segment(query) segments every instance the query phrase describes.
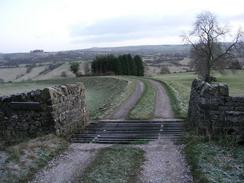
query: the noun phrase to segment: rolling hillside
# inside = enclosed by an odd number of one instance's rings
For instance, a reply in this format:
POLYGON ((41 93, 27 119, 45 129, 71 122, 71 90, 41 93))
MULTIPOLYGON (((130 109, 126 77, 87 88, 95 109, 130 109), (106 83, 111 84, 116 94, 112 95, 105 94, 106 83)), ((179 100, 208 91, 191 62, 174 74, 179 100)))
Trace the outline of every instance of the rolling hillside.
MULTIPOLYGON (((8 82, 10 81, 15 82, 31 80, 43 80, 54 79, 70 77, 75 77, 75 76, 70 70, 70 65, 67 61, 63 63, 54 64, 48 63, 43 65, 39 65, 33 66, 33 68, 28 71, 28 65, 21 65, 17 67, 1 68, 0 69, 0 81, 8 82)), ((85 74, 87 74, 85 70, 90 66, 86 66, 87 62, 81 61, 80 62, 80 73, 84 75, 85 74)))

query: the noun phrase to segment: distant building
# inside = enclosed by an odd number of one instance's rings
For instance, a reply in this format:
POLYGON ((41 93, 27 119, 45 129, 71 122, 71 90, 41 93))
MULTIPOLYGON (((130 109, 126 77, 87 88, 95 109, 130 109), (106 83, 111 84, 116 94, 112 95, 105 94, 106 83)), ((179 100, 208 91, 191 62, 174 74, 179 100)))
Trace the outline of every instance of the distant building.
POLYGON ((44 53, 44 50, 41 50, 37 49, 35 50, 31 50, 30 53, 44 53))

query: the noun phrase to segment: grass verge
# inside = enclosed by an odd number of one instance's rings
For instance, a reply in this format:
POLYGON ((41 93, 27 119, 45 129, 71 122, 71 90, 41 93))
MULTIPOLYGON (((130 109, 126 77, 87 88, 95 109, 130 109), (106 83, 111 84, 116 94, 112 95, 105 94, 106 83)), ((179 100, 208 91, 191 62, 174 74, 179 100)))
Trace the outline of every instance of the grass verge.
POLYGON ((188 138, 188 142, 184 149, 188 163, 191 165, 191 169, 195 183, 216 183, 220 182, 223 183, 240 183, 244 182, 244 146, 237 146, 215 141, 209 142, 198 136, 193 136, 190 138, 188 138))
POLYGON ((98 153, 95 159, 86 170, 81 181, 81 182, 88 183, 125 183, 125 182, 130 183, 134 183, 141 166, 144 160, 144 151, 138 148, 131 147, 127 146, 115 146, 103 149, 98 153))
POLYGON ((129 113, 128 118, 131 119, 152 119, 154 116, 154 112, 156 96, 156 92, 154 88, 151 86, 150 82, 146 79, 140 79, 144 84, 144 91, 140 99, 136 105, 129 113))
POLYGON ((82 81, 87 89, 86 92, 86 98, 87 106, 89 113, 91 119, 97 119, 101 118, 111 112, 110 109, 114 109, 118 105, 119 101, 123 100, 123 94, 124 94, 126 90, 128 85, 128 81, 121 79, 112 78, 106 77, 89 77, 86 79, 82 79, 82 81))
POLYGON ((68 147, 68 143, 63 139, 51 134, 46 136, 40 137, 12 146, 8 147, 6 150, 8 157, 3 165, 3 170, 2 174, 0 178, 0 182, 13 183, 17 183, 28 182, 37 171, 41 168, 45 166, 48 162, 50 160, 55 156, 62 152, 68 147))

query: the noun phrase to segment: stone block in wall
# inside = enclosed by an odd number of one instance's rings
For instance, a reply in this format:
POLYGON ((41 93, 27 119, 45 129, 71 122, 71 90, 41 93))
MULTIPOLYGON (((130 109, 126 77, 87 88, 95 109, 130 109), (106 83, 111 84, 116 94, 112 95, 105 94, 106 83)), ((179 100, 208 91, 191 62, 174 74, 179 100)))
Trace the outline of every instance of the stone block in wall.
POLYGON ((244 106, 237 106, 233 107, 233 110, 238 111, 244 111, 244 106))
POLYGON ((243 122, 244 124, 244 112, 236 111, 226 111, 226 120, 234 122, 243 122))
POLYGON ((232 102, 234 102, 243 103, 244 105, 244 97, 232 97, 230 98, 232 102))

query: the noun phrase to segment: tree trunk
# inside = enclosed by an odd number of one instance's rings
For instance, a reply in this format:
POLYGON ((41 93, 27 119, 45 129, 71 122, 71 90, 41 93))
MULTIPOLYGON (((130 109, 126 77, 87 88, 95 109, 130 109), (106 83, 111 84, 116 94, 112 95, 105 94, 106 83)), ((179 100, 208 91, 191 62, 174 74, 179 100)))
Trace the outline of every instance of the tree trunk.
POLYGON ((204 80, 205 80, 205 81, 210 83, 211 82, 210 69, 211 71, 210 60, 208 60, 207 63, 206 72, 204 80))

